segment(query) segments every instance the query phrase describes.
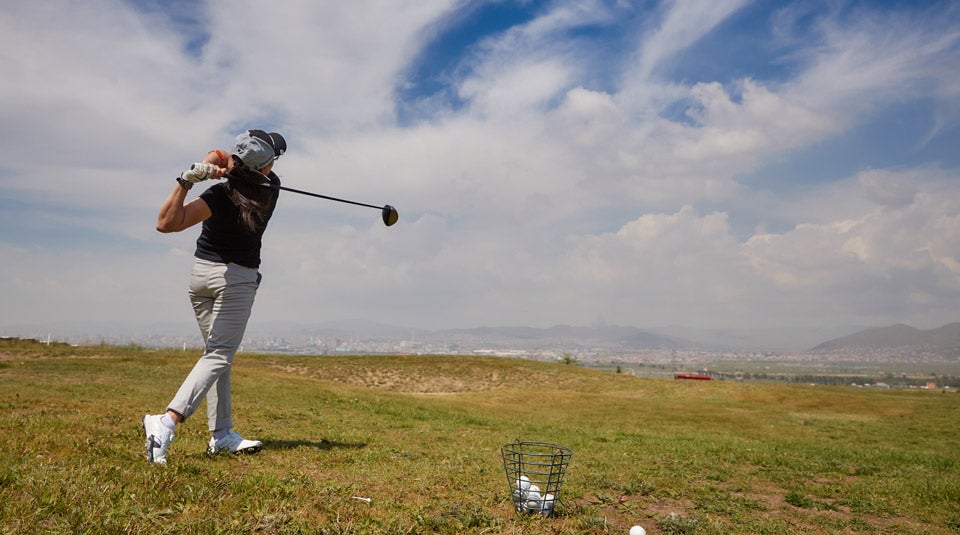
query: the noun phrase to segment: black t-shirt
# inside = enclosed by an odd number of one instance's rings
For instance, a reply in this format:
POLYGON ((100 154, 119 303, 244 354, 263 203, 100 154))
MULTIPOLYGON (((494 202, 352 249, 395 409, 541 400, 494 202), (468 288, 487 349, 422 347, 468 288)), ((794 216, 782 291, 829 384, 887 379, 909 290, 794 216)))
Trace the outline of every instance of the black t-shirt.
MULTIPOLYGON (((230 198, 231 187, 227 182, 221 182, 210 187, 200 196, 212 211, 211 217, 203 221, 201 233, 197 241, 195 256, 201 259, 223 263, 234 263, 255 269, 259 267, 262 236, 275 208, 279 194, 279 190, 262 186, 268 206, 266 214, 258 231, 252 233, 240 223, 240 210, 230 198)), ((279 178, 272 172, 268 177, 272 183, 280 185, 279 178)))

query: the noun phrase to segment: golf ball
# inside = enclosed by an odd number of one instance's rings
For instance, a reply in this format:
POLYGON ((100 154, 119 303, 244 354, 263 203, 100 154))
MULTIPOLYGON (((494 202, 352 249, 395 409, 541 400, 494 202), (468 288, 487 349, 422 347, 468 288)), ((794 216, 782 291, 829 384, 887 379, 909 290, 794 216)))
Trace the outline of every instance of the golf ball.
POLYGON ((524 498, 525 502, 524 505, 528 512, 532 512, 539 511, 541 507, 542 498, 539 492, 539 488, 535 485, 530 485, 529 490, 524 493, 524 498))
POLYGON ((518 479, 517 484, 517 488, 525 492, 530 489, 531 484, 529 479, 527 476, 521 475, 518 479))
POLYGON ((629 535, 646 535, 646 532, 644 528, 638 525, 632 527, 629 531, 629 535))
POLYGON ((547 493, 543 498, 541 504, 541 512, 545 515, 549 515, 552 511, 554 507, 555 503, 555 495, 547 493))

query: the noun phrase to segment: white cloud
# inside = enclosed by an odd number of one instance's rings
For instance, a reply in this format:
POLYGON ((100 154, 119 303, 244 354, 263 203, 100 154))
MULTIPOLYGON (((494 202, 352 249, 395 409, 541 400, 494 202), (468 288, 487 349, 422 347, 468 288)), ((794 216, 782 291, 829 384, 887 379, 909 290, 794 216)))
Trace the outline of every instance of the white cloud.
POLYGON ((352 129, 374 127, 392 121, 392 92, 401 71, 422 44, 425 28, 457 4, 453 0, 397 1, 384 0, 346 3, 287 2, 279 10, 277 5, 252 2, 239 6, 234 2, 220 0, 212 3, 211 12, 225 14, 210 20, 210 39, 203 51, 203 67, 221 83, 229 100, 249 117, 259 108, 265 120, 280 114, 285 125, 314 134, 333 134, 352 129))
MULTIPOLYGON (((198 6, 197 24, 182 26, 116 1, 94 0, 54 10, 36 2, 0 7, 0 64, 9 75, 0 87, 0 186, 8 193, 0 214, 0 293, 18 306, 0 311, 2 323, 81 317, 160 319, 188 315, 183 287, 196 234, 159 235, 153 229, 157 209, 180 169, 214 145, 227 146, 239 128, 264 120, 284 131, 292 148, 276 167, 288 186, 374 204, 391 203, 400 210, 400 224, 384 228, 376 211, 285 193, 265 239, 262 289, 254 318, 305 321, 354 317, 428 327, 516 324, 588 323, 601 314, 612 323, 722 325, 955 320, 960 272, 957 173, 948 163, 898 166, 864 164, 848 178, 813 176, 787 194, 767 186, 764 165, 856 133, 857 126, 890 102, 941 99, 945 110, 957 84, 955 32, 938 27, 916 29, 888 19, 822 20, 811 50, 792 47, 798 70, 779 80, 752 78, 691 84, 659 78, 663 66, 743 8, 744 2, 665 2, 652 28, 641 28, 634 60, 613 61, 619 86, 601 92, 590 77, 599 53, 568 37, 579 28, 612 25, 621 6, 591 2, 557 2, 531 21, 490 37, 464 58, 464 76, 452 84, 467 105, 438 111, 417 126, 399 127, 393 115, 399 79, 443 20, 465 6, 455 1, 274 5, 218 2, 198 6), (25 235, 48 236, 27 246, 25 235)), ((950 131, 950 114, 943 112, 937 132, 950 131)))
POLYGON ((835 134, 841 129, 841 125, 827 114, 809 108, 751 80, 744 80, 740 85, 736 101, 720 83, 699 83, 690 88, 689 97, 692 103, 686 114, 694 123, 660 121, 661 126, 655 137, 656 154, 667 154, 668 165, 698 181, 709 175, 715 180, 730 182, 737 175, 755 169, 766 159, 771 159, 792 149, 805 146, 835 134))
POLYGON ((911 16, 894 13, 879 14, 862 10, 857 10, 847 18, 828 17, 819 21, 818 28, 823 40, 820 46, 807 49, 805 53, 807 65, 788 90, 793 98, 814 108, 849 119, 866 113, 879 106, 925 94, 950 93, 956 86, 956 65, 960 58, 960 32, 950 23, 951 17, 939 12, 923 12, 911 16))
POLYGON ((576 40, 570 38, 568 32, 576 29, 610 24, 615 20, 617 9, 599 1, 561 1, 553 4, 543 13, 529 22, 517 25, 504 32, 485 39, 475 47, 470 57, 463 59, 463 69, 470 74, 458 86, 459 97, 469 102, 471 112, 485 119, 515 118, 526 113, 540 114, 552 105, 552 100, 573 87, 587 72, 589 54, 578 48, 576 40))
MULTIPOLYGON (((834 220, 823 223, 806 223, 780 234, 757 234, 743 244, 743 250, 757 276, 773 284, 775 289, 788 293, 801 303, 805 300, 819 299, 831 314, 847 314, 851 317, 883 317, 887 322, 913 305, 929 306, 939 312, 953 309, 950 301, 955 300, 960 292, 960 272, 955 251, 960 244, 960 207, 955 200, 955 191, 950 198, 934 195, 939 188, 914 185, 917 190, 910 202, 904 202, 905 195, 899 195, 894 205, 883 197, 881 205, 859 214, 834 214, 834 220)), ((876 197, 876 186, 860 176, 865 196, 876 197)))
POLYGON ((150 322, 169 321, 190 311, 186 293, 192 250, 174 249, 169 252, 114 254, 108 256, 99 251, 29 249, 0 244, 0 256, 4 257, 3 280, 0 284, 5 305, 0 308, 0 325, 55 324, 86 322, 150 322))
POLYGON ((534 111, 546 107, 550 100, 569 83, 570 78, 566 68, 555 62, 542 62, 537 64, 512 65, 505 69, 499 69, 486 78, 468 80, 460 87, 460 97, 471 101, 471 110, 483 117, 515 116, 519 113, 534 111))
POLYGON ((648 79, 660 65, 672 59, 674 55, 695 43, 731 15, 750 2, 747 0, 676 0, 664 3, 665 12, 655 31, 645 35, 642 41, 636 71, 632 74, 639 82, 648 79))
POLYGON ((911 177, 885 170, 867 170, 858 174, 857 179, 865 197, 870 200, 884 206, 892 208, 898 208, 911 205, 916 199, 918 192, 916 185, 911 182, 911 177))

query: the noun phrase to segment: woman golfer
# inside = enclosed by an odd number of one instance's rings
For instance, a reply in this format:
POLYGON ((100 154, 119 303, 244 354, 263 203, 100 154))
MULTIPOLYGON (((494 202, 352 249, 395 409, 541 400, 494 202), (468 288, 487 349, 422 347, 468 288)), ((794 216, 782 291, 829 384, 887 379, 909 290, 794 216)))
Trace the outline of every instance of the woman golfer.
POLYGON ((242 340, 260 280, 259 268, 262 236, 276 205, 279 190, 262 185, 267 182, 279 185, 279 179, 272 171, 274 161, 287 150, 285 141, 281 134, 252 130, 237 137, 233 153, 229 155, 219 150, 210 151, 201 163, 197 163, 177 178, 177 184, 161 206, 158 217, 157 230, 164 233, 181 231, 202 222, 189 287, 189 295, 205 345, 204 352, 162 414, 143 416, 143 426, 146 437, 146 457, 149 462, 165 464, 168 446, 173 439, 176 424, 190 417, 206 397, 208 427, 212 434, 207 452, 257 453, 262 447, 262 442, 243 438, 233 430, 230 382, 232 360, 242 340), (185 202, 186 194, 198 181, 224 178, 228 180, 212 186, 190 202, 185 202))

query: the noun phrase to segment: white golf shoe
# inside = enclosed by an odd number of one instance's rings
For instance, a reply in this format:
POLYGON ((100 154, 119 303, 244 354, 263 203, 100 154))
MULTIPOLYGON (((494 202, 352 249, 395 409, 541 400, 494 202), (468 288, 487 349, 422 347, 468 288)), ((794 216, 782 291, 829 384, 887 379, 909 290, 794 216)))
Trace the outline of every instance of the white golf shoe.
POLYGON ((174 439, 174 432, 161 422, 162 415, 145 415, 143 418, 143 427, 146 438, 145 449, 148 462, 158 464, 166 464, 166 460, 165 456, 169 445, 174 439))
POLYGON ((224 452, 228 452, 236 454, 245 453, 257 453, 262 449, 263 445, 262 441, 244 439, 241 435, 231 430, 227 435, 218 440, 211 437, 207 451, 212 454, 224 452))

